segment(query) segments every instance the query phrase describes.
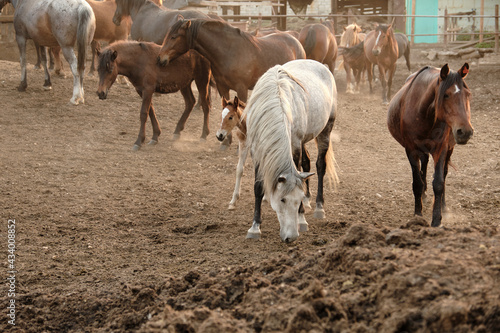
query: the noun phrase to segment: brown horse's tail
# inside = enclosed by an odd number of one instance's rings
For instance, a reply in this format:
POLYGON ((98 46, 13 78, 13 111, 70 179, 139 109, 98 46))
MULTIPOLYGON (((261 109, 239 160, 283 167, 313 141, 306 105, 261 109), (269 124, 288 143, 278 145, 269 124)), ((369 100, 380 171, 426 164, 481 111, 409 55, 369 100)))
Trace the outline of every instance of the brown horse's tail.
POLYGON ((304 49, 306 53, 307 56, 311 54, 316 44, 316 31, 315 33, 314 29, 309 29, 307 33, 307 35, 304 42, 304 49))
POLYGON ((78 52, 77 67, 78 72, 81 73, 84 71, 87 52, 88 47, 93 38, 95 30, 95 17, 93 11, 89 5, 85 2, 85 6, 80 6, 78 9, 77 41, 77 48, 78 52))

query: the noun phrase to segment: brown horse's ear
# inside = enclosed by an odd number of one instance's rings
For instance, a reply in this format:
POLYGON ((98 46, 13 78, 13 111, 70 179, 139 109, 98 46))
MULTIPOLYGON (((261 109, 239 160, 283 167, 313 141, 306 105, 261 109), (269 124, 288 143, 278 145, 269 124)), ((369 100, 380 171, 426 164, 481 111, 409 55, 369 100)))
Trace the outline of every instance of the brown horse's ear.
POLYGON ((346 31, 347 29, 346 25, 345 27, 344 25, 343 30, 346 31))
POLYGON ((228 104, 228 102, 225 97, 222 97, 222 107, 225 108, 228 104))
POLYGON ((357 32, 361 32, 362 30, 362 28, 358 25, 355 23, 355 27, 357 32))
POLYGON ((112 53, 111 57, 111 61, 112 61, 116 60, 117 56, 117 51, 116 50, 112 53))
POLYGON ((464 63, 464 64, 460 70, 457 72, 462 76, 460 77, 464 78, 468 75, 469 71, 469 65, 468 63, 464 63))
POLYGON ((237 96, 235 96, 233 102, 235 108, 237 109, 239 105, 239 100, 237 96))
POLYGON ((447 77, 449 73, 450 70, 448 64, 445 64, 441 69, 440 74, 440 78, 444 81, 447 77))
POLYGON ((96 55, 99 57, 101 53, 99 49, 96 49, 96 55))
POLYGON ((184 22, 181 26, 181 28, 186 29, 186 30, 190 27, 191 23, 191 20, 184 20, 184 22))

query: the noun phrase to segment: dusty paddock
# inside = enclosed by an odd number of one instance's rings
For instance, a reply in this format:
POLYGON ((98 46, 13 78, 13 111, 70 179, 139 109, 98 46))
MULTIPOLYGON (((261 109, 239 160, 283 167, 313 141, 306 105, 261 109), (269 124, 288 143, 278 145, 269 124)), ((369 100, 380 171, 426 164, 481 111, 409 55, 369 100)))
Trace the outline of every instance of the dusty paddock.
MULTIPOLYGON (((42 91, 42 73, 29 67, 28 91, 18 93, 19 65, 16 58, 0 62, 0 132, 2 180, 0 184, 2 277, 8 276, 8 219, 15 219, 15 279, 16 329, 21 332, 126 332, 133 331, 276 332, 287 331, 404 332, 492 332, 500 330, 500 237, 498 230, 500 199, 500 88, 498 57, 491 57, 491 63, 472 67, 467 81, 472 91, 472 122, 476 131, 469 145, 457 147, 452 158, 455 165, 447 178, 447 202, 450 210, 439 229, 427 227, 432 203, 432 191, 424 207, 426 223, 412 218, 411 172, 403 150, 391 137, 386 128, 386 108, 380 104, 380 88, 371 96, 365 85, 361 95, 346 95, 344 76, 338 73, 339 107, 333 140, 340 180, 337 190, 326 192, 326 220, 316 220, 307 212, 310 230, 289 246, 279 240, 277 217, 268 205, 264 207, 262 237, 259 241, 244 239, 253 215, 252 161, 248 160, 237 211, 226 211, 232 192, 237 155, 235 145, 222 152, 214 136, 221 112, 217 101, 212 108, 209 140, 200 143, 202 114, 194 111, 179 141, 172 141, 172 133, 183 105, 180 94, 154 97, 163 131, 158 145, 131 152, 138 130, 140 100, 132 88, 115 84, 106 101, 97 100, 95 76, 85 78, 86 105, 70 106, 72 79, 53 77, 53 91, 42 91)), ((0 288, 1 331, 13 328, 7 321, 10 284, 0 288)), ((395 92, 409 73, 400 62, 394 82, 395 92)), ((416 53, 412 57, 415 70, 428 63, 416 53)), ((463 62, 451 59, 450 66, 456 70, 463 62)))

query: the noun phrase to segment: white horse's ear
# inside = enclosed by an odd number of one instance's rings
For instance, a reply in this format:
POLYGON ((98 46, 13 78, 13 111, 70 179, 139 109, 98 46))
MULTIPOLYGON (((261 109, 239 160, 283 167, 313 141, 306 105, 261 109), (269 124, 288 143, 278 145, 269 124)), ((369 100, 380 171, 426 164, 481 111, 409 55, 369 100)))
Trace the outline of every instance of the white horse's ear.
POLYGON ((316 173, 312 172, 300 172, 299 174, 303 181, 307 180, 308 179, 314 175, 316 173))

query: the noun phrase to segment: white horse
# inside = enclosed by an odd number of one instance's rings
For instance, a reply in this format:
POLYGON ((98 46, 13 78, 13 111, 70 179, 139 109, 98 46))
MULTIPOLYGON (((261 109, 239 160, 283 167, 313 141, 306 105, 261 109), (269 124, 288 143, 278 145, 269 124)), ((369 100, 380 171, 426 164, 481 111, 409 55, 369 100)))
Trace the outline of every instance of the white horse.
POLYGON ((0 0, 0 9, 10 1, 15 9, 13 22, 16 34, 16 40, 20 51, 21 82, 17 90, 25 91, 27 87, 26 62, 26 39, 32 39, 37 47, 42 45, 41 52, 42 62, 45 74, 44 88, 50 90, 52 86, 47 66, 46 47, 53 47, 60 46, 64 56, 68 62, 74 78, 73 87, 73 95, 70 102, 75 105, 84 102, 84 92, 83 83, 86 55, 95 31, 95 17, 91 7, 85 0, 0 0), (78 60, 73 49, 76 43, 78 51, 78 60))
POLYGON ((316 199, 315 217, 324 218, 323 182, 325 174, 333 181, 337 181, 333 151, 330 141, 330 135, 334 125, 337 105, 337 92, 334 77, 325 66, 315 60, 295 60, 282 65, 274 66, 261 76, 254 88, 245 110, 247 125, 247 142, 255 167, 255 206, 253 223, 247 234, 247 238, 260 238, 261 210, 262 197, 265 193, 277 215, 280 223, 280 238, 287 243, 293 241, 299 236, 299 232, 307 231, 308 225, 304 216, 304 181, 314 174, 309 172, 309 159, 303 145, 311 140, 315 139, 318 150, 318 158, 316 164, 318 176, 318 191, 316 199))

